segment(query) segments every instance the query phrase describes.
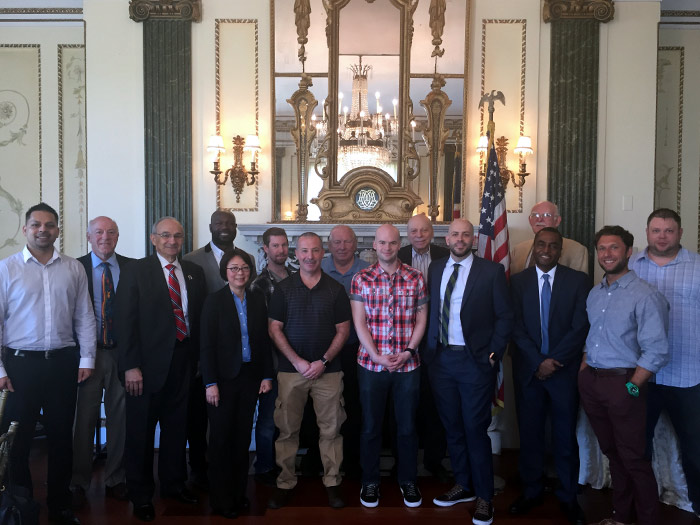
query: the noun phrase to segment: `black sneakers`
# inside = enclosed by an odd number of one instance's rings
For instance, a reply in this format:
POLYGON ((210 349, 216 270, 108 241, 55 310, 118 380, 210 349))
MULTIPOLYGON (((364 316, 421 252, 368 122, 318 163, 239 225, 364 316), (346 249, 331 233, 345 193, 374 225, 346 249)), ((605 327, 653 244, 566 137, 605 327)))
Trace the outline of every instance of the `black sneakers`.
POLYGON ((379 496, 379 485, 375 483, 371 483, 367 484, 363 484, 360 497, 362 505, 369 508, 373 508, 378 506, 379 496))
POLYGON ((404 504, 408 507, 414 508, 420 506, 422 502, 422 497, 420 492, 416 484, 412 482, 401 484, 400 488, 403 496, 404 504))
POLYGON ((475 494, 471 491, 466 490, 458 484, 445 493, 433 499, 433 504, 443 507, 447 507, 452 506, 458 503, 470 502, 476 499, 475 494))
POLYGON ((476 506, 472 521, 474 525, 489 525, 493 523, 493 519, 494 509, 492 503, 481 498, 477 498, 476 502, 476 506))

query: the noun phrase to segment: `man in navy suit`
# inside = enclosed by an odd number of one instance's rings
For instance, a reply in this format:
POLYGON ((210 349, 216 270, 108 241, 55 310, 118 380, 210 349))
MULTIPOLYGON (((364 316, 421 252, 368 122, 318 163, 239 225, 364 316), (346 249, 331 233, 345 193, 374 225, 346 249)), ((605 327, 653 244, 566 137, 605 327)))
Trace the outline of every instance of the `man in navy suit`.
POLYGON ((511 291, 515 315, 513 363, 513 375, 520 434, 519 472, 523 485, 523 493, 509 508, 510 514, 521 515, 542 504, 545 454, 545 424, 548 414, 551 418, 555 465, 560 482, 556 494, 571 524, 586 524, 586 519, 576 500, 579 461, 576 433, 578 406, 577 375, 589 326, 586 311, 586 301, 590 287, 588 276, 584 273, 559 264, 563 243, 562 236, 556 228, 546 226, 534 236, 533 255, 536 266, 528 268, 511 278, 511 291))
POLYGON ((143 521, 151 521, 156 517, 152 499, 154 492, 153 465, 155 427, 158 422, 161 427, 158 467, 161 495, 194 505, 199 500, 185 487, 186 473, 185 452, 188 397, 193 365, 196 361, 199 345, 199 322, 206 291, 206 282, 202 268, 196 264, 178 259, 184 239, 183 227, 174 217, 163 217, 153 225, 150 239, 156 250, 155 254, 129 264, 121 275, 116 304, 116 332, 119 352, 119 371, 124 374, 126 394, 126 479, 130 498, 134 506, 134 516, 143 521))
POLYGON ((451 222, 446 240, 451 256, 431 263, 429 271, 430 309, 427 341, 421 357, 429 366, 429 375, 439 413, 446 431, 448 449, 457 485, 446 493, 434 499, 434 503, 440 506, 450 506, 461 502, 477 500, 473 521, 474 525, 490 525, 493 521, 493 499, 494 485, 491 445, 487 430, 491 421, 491 407, 495 388, 497 368, 504 354, 514 322, 503 265, 474 256, 471 251, 473 243, 473 224, 463 219, 451 222))

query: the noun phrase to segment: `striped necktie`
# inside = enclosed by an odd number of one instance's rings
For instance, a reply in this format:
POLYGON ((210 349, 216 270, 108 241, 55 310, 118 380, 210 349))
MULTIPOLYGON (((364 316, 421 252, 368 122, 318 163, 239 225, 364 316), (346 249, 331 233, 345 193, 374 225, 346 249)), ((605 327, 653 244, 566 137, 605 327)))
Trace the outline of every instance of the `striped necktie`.
POLYGON ((171 264, 164 266, 169 271, 168 280, 168 287, 176 325, 176 336, 179 341, 183 341, 187 336, 187 328, 182 307, 180 286, 177 278, 175 274, 175 266, 171 264))
POLYGON ((442 345, 446 347, 449 345, 448 334, 451 296, 453 292, 457 279, 460 266, 459 264, 453 264, 453 273, 451 274, 446 287, 444 295, 441 316, 441 336, 440 340, 442 345))
POLYGON ((113 334, 112 330, 113 324, 114 290, 113 277, 110 268, 109 262, 103 262, 99 265, 103 270, 101 281, 102 294, 101 309, 101 322, 100 342, 102 346, 108 348, 113 345, 113 334))

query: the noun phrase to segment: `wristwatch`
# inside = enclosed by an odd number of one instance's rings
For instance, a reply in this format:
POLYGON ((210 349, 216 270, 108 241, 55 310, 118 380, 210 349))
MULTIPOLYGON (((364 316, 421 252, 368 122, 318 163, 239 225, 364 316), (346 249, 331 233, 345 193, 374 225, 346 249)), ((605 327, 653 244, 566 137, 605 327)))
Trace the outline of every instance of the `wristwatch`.
POLYGON ((320 359, 324 367, 328 367, 326 366, 330 363, 329 362, 323 355, 320 359))
POLYGON ((411 357, 415 358, 417 354, 417 352, 415 349, 408 347, 406 347, 404 351, 406 351, 410 353, 411 357))
POLYGON ((639 387, 633 383, 631 382, 627 382, 626 385, 625 385, 629 394, 634 397, 639 397, 639 387))

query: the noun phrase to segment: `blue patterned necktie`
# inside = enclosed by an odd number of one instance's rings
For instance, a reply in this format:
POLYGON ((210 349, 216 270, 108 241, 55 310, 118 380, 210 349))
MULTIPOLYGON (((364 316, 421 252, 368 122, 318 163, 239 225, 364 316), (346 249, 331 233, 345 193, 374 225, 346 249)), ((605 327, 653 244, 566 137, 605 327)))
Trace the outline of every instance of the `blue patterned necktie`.
POLYGON ((542 277, 544 281, 543 282, 541 294, 541 322, 542 338, 541 353, 545 355, 549 354, 549 335, 548 331, 551 296, 551 287, 549 281, 549 274, 543 274, 542 277))
POLYGON ((451 274, 445 289, 441 314, 441 331, 440 342, 445 347, 449 345, 448 334, 451 296, 453 292, 457 279, 460 266, 459 264, 453 264, 453 273, 451 274))
POLYGON ((112 333, 113 317, 114 295, 115 295, 113 279, 109 263, 103 262, 99 265, 103 270, 101 282, 102 290, 101 317, 102 321, 100 341, 103 346, 110 347, 113 345, 113 337, 112 333))

